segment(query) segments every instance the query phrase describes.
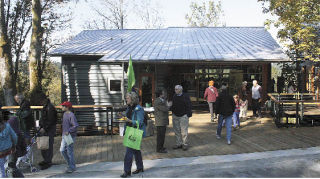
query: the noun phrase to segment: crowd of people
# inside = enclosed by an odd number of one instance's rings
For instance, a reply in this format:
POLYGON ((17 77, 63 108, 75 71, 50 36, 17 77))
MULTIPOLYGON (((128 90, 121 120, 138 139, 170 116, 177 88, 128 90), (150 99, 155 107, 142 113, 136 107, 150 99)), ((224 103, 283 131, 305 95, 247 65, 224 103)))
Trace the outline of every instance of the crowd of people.
MULTIPOLYGON (((15 114, 11 114, 10 111, 0 111, 0 167, 1 177, 24 177, 22 172, 18 169, 16 165, 18 158, 27 154, 27 146, 33 142, 30 132, 34 128, 38 137, 44 136, 48 136, 48 145, 45 150, 41 150, 43 161, 38 163, 42 171, 48 168, 52 165, 54 137, 56 133, 57 115, 57 110, 44 93, 40 93, 37 97, 43 107, 41 111, 41 116, 38 127, 33 119, 30 103, 22 94, 18 94, 13 97, 20 107, 15 114), (5 170, 5 165, 6 161, 9 164, 5 170)), ((72 111, 72 104, 69 102, 65 102, 61 104, 62 111, 64 112, 62 120, 62 138, 60 151, 68 166, 66 173, 73 173, 76 169, 73 152, 74 142, 76 138, 78 124, 75 116, 72 111), (68 144, 65 140, 67 135, 71 135, 73 142, 68 144)))
MULTIPOLYGON (((16 166, 17 158, 25 155, 26 146, 32 142, 31 139, 30 130, 36 127, 33 119, 29 101, 25 99, 23 95, 17 94, 14 98, 20 107, 14 116, 9 114, 0 117, 0 166, 2 178, 10 174, 22 177, 23 175, 16 166), (5 172, 4 165, 5 161, 8 161, 8 172, 5 172)), ((189 95, 183 92, 183 87, 180 85, 176 85, 174 94, 171 101, 167 101, 167 91, 163 89, 156 90, 156 97, 154 104, 155 125, 157 129, 157 139, 156 152, 161 153, 167 153, 168 151, 164 146, 167 126, 169 125, 169 111, 172 111, 172 123, 175 136, 175 145, 171 148, 175 150, 181 149, 184 151, 188 150, 188 136, 189 118, 192 117, 191 101, 189 95)), ((223 84, 219 90, 214 86, 214 81, 209 81, 207 90, 205 90, 204 97, 208 104, 212 123, 218 118, 218 123, 216 131, 216 135, 217 139, 221 139, 221 132, 224 125, 226 126, 226 134, 227 144, 231 145, 231 136, 232 128, 240 128, 240 121, 247 118, 248 100, 248 95, 250 91, 247 87, 247 81, 243 82, 237 93, 233 96, 229 94, 228 88, 227 84, 223 84)), ((54 137, 56 132, 57 116, 57 110, 44 93, 39 95, 39 100, 43 107, 38 129, 40 136, 48 136, 49 140, 47 149, 40 151, 43 159, 39 164, 42 170, 49 168, 52 164, 54 137)), ((76 118, 72 110, 72 104, 67 101, 61 104, 63 113, 62 121, 62 138, 60 147, 60 151, 68 166, 65 172, 70 173, 76 171, 76 167, 74 155, 74 141, 76 140, 78 123, 76 118)), ((127 107, 125 112, 126 122, 125 128, 129 126, 141 129, 145 138, 146 134, 145 114, 143 108, 139 104, 139 97, 137 92, 133 91, 126 94, 126 99, 127 107)), ((124 173, 120 176, 124 178, 144 171, 142 156, 141 151, 127 147, 124 159, 124 173), (131 173, 133 158, 135 159, 137 167, 135 171, 131 173)), ((261 112, 262 88, 254 79, 252 89, 252 106, 254 116, 261 117, 261 112)))

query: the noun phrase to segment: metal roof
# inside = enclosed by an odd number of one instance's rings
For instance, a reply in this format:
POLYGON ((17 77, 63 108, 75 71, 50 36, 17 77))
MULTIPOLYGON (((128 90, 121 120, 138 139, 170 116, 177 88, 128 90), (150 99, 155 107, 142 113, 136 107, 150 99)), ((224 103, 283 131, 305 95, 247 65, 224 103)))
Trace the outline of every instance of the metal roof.
POLYGON ((82 32, 71 40, 51 52, 51 56, 78 55, 99 55, 103 56, 99 61, 107 62, 112 61, 128 61, 131 54, 133 61, 195 61, 199 60, 206 61, 288 61, 288 57, 283 52, 281 48, 265 28, 261 27, 204 27, 198 28, 175 27, 164 29, 136 29, 114 30, 87 30, 82 32))

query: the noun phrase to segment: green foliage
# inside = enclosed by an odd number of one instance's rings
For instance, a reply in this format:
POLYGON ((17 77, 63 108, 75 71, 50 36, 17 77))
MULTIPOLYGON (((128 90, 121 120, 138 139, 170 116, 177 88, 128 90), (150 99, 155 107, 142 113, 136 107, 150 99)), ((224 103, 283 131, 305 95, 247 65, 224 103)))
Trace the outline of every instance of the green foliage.
POLYGON ((271 24, 280 29, 278 32, 278 36, 281 42, 288 48, 288 52, 290 57, 295 60, 304 60, 319 61, 320 55, 320 42, 319 38, 320 30, 320 5, 319 0, 257 0, 263 2, 264 8, 264 13, 272 13, 270 14, 275 15, 279 18, 275 20, 267 20, 265 25, 270 27, 271 24))
POLYGON ((195 2, 191 2, 190 6, 191 12, 185 16, 185 20, 186 19, 188 24, 192 27, 206 27, 211 26, 215 27, 220 26, 225 26, 225 23, 220 21, 220 19, 223 14, 221 3, 221 1, 217 1, 216 5, 214 1, 208 1, 208 3, 203 2, 201 6, 199 4, 195 2))
MULTIPOLYGON (((48 60, 46 67, 46 69, 43 74, 42 85, 42 89, 49 98, 53 104, 57 105, 61 103, 61 64, 57 62, 49 61, 48 60)), ((17 84, 17 88, 18 92, 23 94, 28 98, 30 98, 29 89, 29 78, 28 61, 21 61, 18 74, 17 84)))

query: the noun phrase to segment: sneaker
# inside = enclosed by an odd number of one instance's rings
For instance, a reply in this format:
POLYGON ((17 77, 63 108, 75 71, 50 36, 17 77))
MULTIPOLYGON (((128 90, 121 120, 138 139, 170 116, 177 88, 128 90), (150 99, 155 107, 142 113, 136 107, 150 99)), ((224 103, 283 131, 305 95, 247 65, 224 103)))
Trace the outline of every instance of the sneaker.
POLYGON ((217 133, 216 136, 216 138, 219 139, 221 139, 221 135, 220 137, 217 133))
POLYGON ((77 170, 69 168, 64 172, 67 173, 72 173, 77 170))
POLYGON ((228 145, 231 145, 231 141, 229 139, 227 142, 228 145))

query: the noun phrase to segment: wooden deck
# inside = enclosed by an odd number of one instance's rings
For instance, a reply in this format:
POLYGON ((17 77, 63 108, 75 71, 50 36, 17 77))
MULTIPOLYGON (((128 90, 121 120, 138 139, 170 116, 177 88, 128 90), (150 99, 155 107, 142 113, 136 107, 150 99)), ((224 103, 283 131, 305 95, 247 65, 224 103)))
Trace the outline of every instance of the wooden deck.
MULTIPOLYGON (((194 116, 190 119, 189 134, 189 141, 190 147, 189 151, 175 150, 170 149, 175 143, 175 139, 171 122, 167 133, 165 146, 168 150, 168 154, 159 154, 155 152, 156 142, 156 136, 146 137, 142 143, 142 149, 143 159, 174 158, 213 155, 235 154, 244 153, 259 152, 286 149, 313 147, 319 145, 320 136, 319 131, 320 127, 283 128, 277 128, 273 123, 272 118, 250 119, 241 123, 242 128, 232 132, 232 145, 227 145, 225 137, 225 127, 222 133, 222 139, 218 140, 215 135, 217 123, 211 123, 208 112, 195 112, 194 116)), ((123 138, 117 135, 112 136, 79 136, 76 141, 75 150, 75 158, 77 163, 97 162, 108 161, 122 161, 125 153, 125 148, 122 144, 123 138)), ((54 154, 53 163, 58 164, 64 163, 63 159, 59 151, 61 137, 56 137, 54 147, 54 154)), ((35 153, 35 162, 38 163, 42 158, 40 152, 36 148, 35 153)))

